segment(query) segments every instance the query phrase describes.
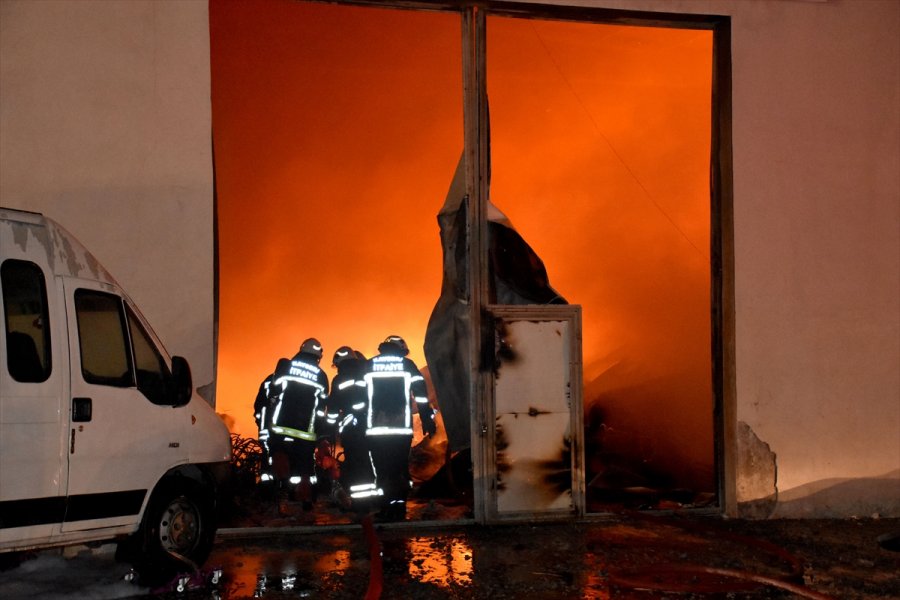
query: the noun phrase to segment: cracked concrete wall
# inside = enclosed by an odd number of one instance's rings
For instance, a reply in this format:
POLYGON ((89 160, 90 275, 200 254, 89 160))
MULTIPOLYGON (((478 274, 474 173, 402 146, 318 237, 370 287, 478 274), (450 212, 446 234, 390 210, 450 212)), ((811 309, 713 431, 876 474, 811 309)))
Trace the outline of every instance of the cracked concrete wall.
POLYGON ((737 450, 736 498, 739 516, 747 518, 767 518, 773 513, 778 498, 777 481, 777 468, 776 455, 765 442, 759 439, 749 426, 743 422, 739 422, 737 428, 737 450))

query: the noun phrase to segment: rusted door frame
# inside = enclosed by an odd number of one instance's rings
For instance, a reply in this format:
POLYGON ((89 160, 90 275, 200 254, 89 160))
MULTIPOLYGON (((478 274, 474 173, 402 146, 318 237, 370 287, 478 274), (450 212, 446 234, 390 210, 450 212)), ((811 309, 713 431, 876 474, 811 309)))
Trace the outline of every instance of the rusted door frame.
POLYGON ((464 110, 464 149, 466 172, 468 259, 471 334, 469 340, 470 397, 473 403, 470 420, 472 444, 474 515, 477 522, 486 523, 490 499, 488 493, 493 471, 489 439, 494 426, 487 416, 492 412, 490 392, 491 380, 489 373, 480 368, 484 337, 478 333, 484 330, 482 323, 484 308, 488 302, 487 231, 488 165, 489 157, 487 121, 486 74, 486 14, 475 6, 464 10, 462 21, 464 110))

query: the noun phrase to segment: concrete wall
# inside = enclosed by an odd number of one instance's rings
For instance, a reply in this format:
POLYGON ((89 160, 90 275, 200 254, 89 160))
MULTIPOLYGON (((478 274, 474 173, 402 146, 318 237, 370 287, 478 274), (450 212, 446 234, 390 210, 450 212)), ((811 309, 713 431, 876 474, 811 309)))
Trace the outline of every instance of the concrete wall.
POLYGON ((196 386, 204 386, 213 380, 213 221, 208 14, 206 0, 169 1, 45 0, 3 0, 0 4, 0 205, 41 212, 56 220, 78 237, 128 290, 171 353, 188 357, 196 386))
MULTIPOLYGON (((900 515, 900 4, 893 0, 594 0, 559 4, 681 13, 723 14, 732 16, 735 294, 735 363, 729 387, 729 513, 756 516, 801 516, 900 515)), ((62 222, 95 252, 140 304, 170 350, 190 358, 198 385, 212 380, 212 180, 209 137, 209 53, 206 2, 70 2, 0 1, 0 204, 42 211, 62 222)))
POLYGON ((777 454, 778 516, 900 514, 900 3, 846 0, 825 3, 769 2, 753 13, 734 15, 734 119, 737 387, 737 415, 777 454))

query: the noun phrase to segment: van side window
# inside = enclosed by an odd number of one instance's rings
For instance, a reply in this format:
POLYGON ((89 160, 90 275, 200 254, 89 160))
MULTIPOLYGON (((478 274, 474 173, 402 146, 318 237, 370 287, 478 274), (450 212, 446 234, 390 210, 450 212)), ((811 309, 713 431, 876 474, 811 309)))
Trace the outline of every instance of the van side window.
POLYGON ((126 306, 129 327, 132 339, 137 378, 137 387, 153 404, 171 404, 170 398, 173 397, 169 389, 171 385, 172 378, 164 360, 152 342, 150 337, 130 308, 126 306))
POLYGON ((134 380, 122 301, 118 296, 90 290, 80 289, 74 293, 74 299, 78 328, 83 380, 89 383, 122 387, 134 386, 134 380))
POLYGON ((45 276, 39 266, 31 262, 10 259, 4 261, 0 269, 6 336, 7 369, 14 380, 25 383, 38 383, 46 381, 51 373, 51 349, 45 276))

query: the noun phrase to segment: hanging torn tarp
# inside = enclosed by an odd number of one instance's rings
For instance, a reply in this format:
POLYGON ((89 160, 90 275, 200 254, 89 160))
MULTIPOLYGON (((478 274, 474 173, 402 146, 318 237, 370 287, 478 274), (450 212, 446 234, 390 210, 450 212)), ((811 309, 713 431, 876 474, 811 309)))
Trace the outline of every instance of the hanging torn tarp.
MULTIPOLYGON (((470 413, 472 404, 470 396, 469 343, 472 334, 469 299, 469 277, 467 255, 467 202, 464 164, 460 159, 444 204, 438 216, 443 254, 443 276, 441 294, 432 312, 426 331, 424 350, 432 383, 442 415, 451 451, 456 452, 470 447, 470 413)), ((551 286, 543 262, 515 229, 507 217, 488 200, 488 261, 489 303, 506 305, 545 304, 568 304, 551 286)))

